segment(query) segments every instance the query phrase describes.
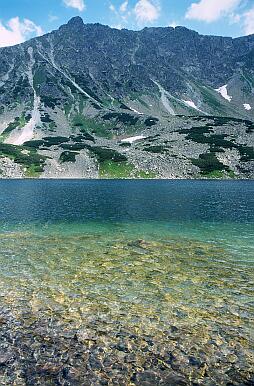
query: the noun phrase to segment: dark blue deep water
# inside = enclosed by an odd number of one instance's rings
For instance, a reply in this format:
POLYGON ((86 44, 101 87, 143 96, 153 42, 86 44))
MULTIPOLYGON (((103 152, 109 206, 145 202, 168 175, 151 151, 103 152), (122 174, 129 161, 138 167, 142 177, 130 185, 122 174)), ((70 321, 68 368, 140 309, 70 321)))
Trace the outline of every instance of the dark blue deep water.
POLYGON ((56 221, 84 223, 88 221, 129 222, 142 222, 151 221, 168 222, 202 221, 254 223, 254 181, 158 181, 86 180, 7 180, 0 182, 0 223, 58 222, 56 221))

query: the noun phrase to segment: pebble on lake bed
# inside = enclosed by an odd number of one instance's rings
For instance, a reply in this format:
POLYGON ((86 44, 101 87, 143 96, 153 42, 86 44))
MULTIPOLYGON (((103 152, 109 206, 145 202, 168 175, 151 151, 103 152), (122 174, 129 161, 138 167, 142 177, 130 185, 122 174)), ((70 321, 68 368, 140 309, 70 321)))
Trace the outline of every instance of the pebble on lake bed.
POLYGON ((235 262, 224 247, 212 243, 171 237, 164 240, 120 237, 89 234, 62 235, 58 234, 34 234, 27 232, 1 234, 1 249, 5 251, 5 258, 0 257, 1 268, 0 279, 1 304, 0 309, 0 385, 34 386, 49 385, 78 386, 82 385, 161 386, 185 385, 190 386, 254 386, 253 342, 249 333, 250 327, 251 303, 246 301, 250 291, 246 283, 252 282, 250 269, 235 269, 235 262))
POLYGON ((221 346, 216 345, 216 337, 219 332, 211 331, 206 343, 191 341, 189 329, 183 328, 176 329, 180 334, 175 337, 175 328, 167 330, 160 336, 147 336, 140 332, 131 332, 131 326, 123 326, 117 323, 104 323, 101 319, 96 319, 80 331, 71 330, 59 320, 53 319, 46 319, 36 320, 34 315, 29 313, 24 314, 22 318, 17 319, 8 311, 1 308, 0 353, 0 384, 9 385, 106 385, 169 386, 202 385, 206 386, 219 385, 252 386, 254 381, 254 375, 249 352, 235 340, 229 344, 230 338, 225 327, 220 329, 221 346))

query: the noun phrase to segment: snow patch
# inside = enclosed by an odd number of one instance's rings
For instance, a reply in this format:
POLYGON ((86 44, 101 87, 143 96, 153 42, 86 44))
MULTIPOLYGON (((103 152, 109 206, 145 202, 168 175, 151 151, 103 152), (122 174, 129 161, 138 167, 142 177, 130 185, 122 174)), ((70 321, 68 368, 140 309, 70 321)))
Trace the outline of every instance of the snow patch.
POLYGON ((131 107, 129 107, 132 111, 136 113, 137 114, 142 115, 144 114, 131 107))
POLYGON ((183 100, 184 103, 188 106, 194 109, 199 111, 198 107, 196 106, 194 102, 190 100, 191 101, 187 101, 183 100))
POLYGON ((168 100, 167 96, 168 96, 172 97, 170 95, 158 82, 154 81, 153 81, 158 87, 160 91, 161 95, 161 101, 166 110, 172 115, 176 115, 175 111, 174 110, 170 104, 169 100, 168 100))
POLYGON ((122 143, 129 143, 131 144, 135 142, 136 141, 141 140, 146 138, 145 136, 141 135, 140 136, 136 136, 127 138, 121 140, 122 143))
POLYGON ((187 106, 196 110, 197 111, 201 112, 202 114, 206 114, 206 115, 208 114, 204 111, 198 108, 196 104, 191 100, 182 100, 183 103, 187 106))
POLYGON ((15 145, 21 145, 30 140, 33 138, 34 129, 39 122, 40 120, 40 114, 39 109, 40 103, 40 99, 39 97, 35 95, 34 98, 34 108, 32 114, 32 116, 28 123, 23 127, 21 133, 12 143, 15 145))
POLYGON ((252 109, 253 108, 249 105, 251 104, 246 103, 242 105, 244 106, 244 108, 248 111, 252 109))
POLYGON ((232 96, 229 96, 228 93, 227 89, 228 85, 223 85, 225 86, 222 86, 217 89, 214 90, 216 91, 220 94, 221 94, 222 97, 230 102, 232 100, 232 96))

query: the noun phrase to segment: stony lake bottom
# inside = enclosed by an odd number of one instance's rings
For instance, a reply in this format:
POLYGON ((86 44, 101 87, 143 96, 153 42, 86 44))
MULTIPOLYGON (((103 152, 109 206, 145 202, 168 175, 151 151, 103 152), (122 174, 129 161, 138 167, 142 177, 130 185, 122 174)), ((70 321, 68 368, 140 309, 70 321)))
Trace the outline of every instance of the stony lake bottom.
POLYGON ((254 181, 113 181, 51 180, 40 181, 24 180, 0 181, 0 385, 198 385, 254 385, 254 338, 253 334, 254 316, 254 181))

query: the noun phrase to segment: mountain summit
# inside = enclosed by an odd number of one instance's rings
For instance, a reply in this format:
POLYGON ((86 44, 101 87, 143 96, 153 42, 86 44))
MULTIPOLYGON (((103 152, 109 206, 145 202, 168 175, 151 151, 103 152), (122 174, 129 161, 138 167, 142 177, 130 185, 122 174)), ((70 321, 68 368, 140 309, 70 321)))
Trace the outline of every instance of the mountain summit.
POLYGON ((68 25, 82 25, 80 24, 84 25, 83 19, 79 16, 76 16, 72 18, 68 21, 68 25))
MULTIPOLYGON (((13 155, 8 153, 24 151, 38 158, 32 162, 32 170, 29 161, 14 162, 21 174, 26 170, 48 176, 50 171, 54 177, 57 172, 51 168, 58 165, 59 175, 91 176, 108 173, 109 163, 114 163, 113 168, 131 165, 134 177, 147 172, 149 176, 182 177, 206 175, 200 164, 208 162, 212 163, 211 169, 225 174, 248 175, 252 173, 252 156, 238 146, 250 147, 253 138, 251 122, 254 118, 254 35, 234 39, 226 37, 204 36, 183 27, 147 28, 140 31, 119 30, 98 24, 84 24, 80 17, 75 17, 58 30, 16 46, 0 49, 0 125, 2 156, 7 164, 13 160, 13 155), (208 161, 198 161, 203 154, 212 154, 208 161), (234 159, 234 166, 225 164, 227 158, 234 159), (199 132, 186 132, 198 126, 199 121, 199 132), (188 155, 182 148, 190 145, 188 155), (213 138, 219 134, 221 141, 213 138), (157 160, 163 158, 164 165, 157 160), (148 136, 151 142, 147 143, 148 136)), ((2 166, 3 170, 6 175, 6 167, 2 166)))

